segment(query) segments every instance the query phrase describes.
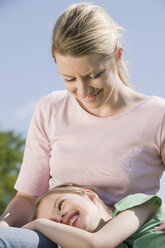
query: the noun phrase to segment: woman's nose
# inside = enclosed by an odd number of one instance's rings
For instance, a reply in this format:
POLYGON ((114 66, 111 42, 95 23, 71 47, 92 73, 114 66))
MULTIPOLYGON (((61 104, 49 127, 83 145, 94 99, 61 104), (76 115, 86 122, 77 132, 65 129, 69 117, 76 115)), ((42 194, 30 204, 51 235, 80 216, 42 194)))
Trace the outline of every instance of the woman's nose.
POLYGON ((91 94, 92 92, 92 86, 91 88, 88 84, 88 81, 86 80, 80 80, 78 83, 77 90, 78 88, 78 92, 81 97, 85 97, 91 94))

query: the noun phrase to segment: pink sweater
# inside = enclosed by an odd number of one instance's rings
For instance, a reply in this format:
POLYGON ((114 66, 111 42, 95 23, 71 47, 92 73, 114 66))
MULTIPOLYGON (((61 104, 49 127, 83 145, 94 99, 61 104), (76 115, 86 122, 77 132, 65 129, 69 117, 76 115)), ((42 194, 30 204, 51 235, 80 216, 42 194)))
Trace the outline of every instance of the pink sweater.
POLYGON ((111 117, 103 118, 96 117, 83 110, 74 98, 67 91, 56 91, 45 97, 40 101, 33 115, 28 134, 23 162, 15 187, 16 190, 33 195, 39 195, 48 189, 60 184, 68 182, 72 182, 88 186, 96 191, 106 204, 113 204, 129 194, 137 193, 156 194, 159 190, 160 179, 164 170, 165 156, 165 125, 164 121, 165 111, 165 100, 155 96, 149 97, 120 114, 111 117))

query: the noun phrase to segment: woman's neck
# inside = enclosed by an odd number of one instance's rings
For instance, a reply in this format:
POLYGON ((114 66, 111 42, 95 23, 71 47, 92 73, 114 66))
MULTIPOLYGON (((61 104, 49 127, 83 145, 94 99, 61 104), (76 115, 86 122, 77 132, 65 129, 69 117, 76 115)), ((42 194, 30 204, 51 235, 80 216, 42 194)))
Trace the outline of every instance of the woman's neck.
POLYGON ((135 91, 131 88, 126 86, 120 81, 119 81, 113 90, 105 106, 98 109, 97 110, 96 116, 104 118, 107 117, 114 116, 123 112, 130 108, 134 105, 141 101, 143 101, 147 96, 135 91))

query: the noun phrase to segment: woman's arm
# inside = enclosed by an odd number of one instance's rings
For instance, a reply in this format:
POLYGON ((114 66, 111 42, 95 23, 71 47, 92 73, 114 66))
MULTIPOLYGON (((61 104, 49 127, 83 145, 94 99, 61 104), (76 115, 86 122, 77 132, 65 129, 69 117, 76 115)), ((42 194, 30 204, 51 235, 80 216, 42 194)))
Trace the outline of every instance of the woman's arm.
POLYGON ((38 219, 24 226, 23 228, 26 228, 39 231, 49 238, 49 239, 63 247, 68 248, 114 248, 125 240, 131 235, 154 215, 158 208, 157 204, 152 203, 150 202, 144 203, 144 204, 122 212, 109 222, 105 225, 98 231, 94 233, 90 233, 86 231, 70 226, 54 222, 50 220, 46 219, 38 219))
POLYGON ((0 222, 0 225, 7 225, 12 226, 19 227, 23 225, 29 221, 29 218, 32 214, 35 208, 35 204, 37 197, 19 192, 18 191, 16 195, 10 202, 2 216, 0 218, 3 218, 7 213, 11 213, 10 214, 4 221, 0 222))

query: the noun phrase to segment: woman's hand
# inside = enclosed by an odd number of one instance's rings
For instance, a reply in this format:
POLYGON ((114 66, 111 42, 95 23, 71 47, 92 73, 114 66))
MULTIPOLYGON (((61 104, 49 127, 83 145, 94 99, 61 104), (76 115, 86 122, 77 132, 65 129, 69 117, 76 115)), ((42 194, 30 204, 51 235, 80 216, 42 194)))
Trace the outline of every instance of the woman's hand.
POLYGON ((155 230, 156 231, 165 231, 165 221, 161 223, 155 230))
POLYGON ((7 222, 9 226, 20 227, 26 223, 28 222, 29 218, 33 214, 35 209, 35 205, 37 197, 32 195, 26 194, 19 192, 17 192, 16 196, 12 199, 5 211, 0 217, 0 225, 6 225, 7 227, 7 222), (4 223, 5 220, 6 223, 4 223), (2 220, 3 222, 1 222, 2 220))
POLYGON ((7 222, 2 220, 1 222, 0 220, 0 226, 9 226, 7 222))
POLYGON ((0 226, 8 226, 10 225, 6 222, 6 218, 7 220, 8 216, 10 216, 10 214, 8 211, 7 213, 2 215, 1 217, 0 215, 0 226))

